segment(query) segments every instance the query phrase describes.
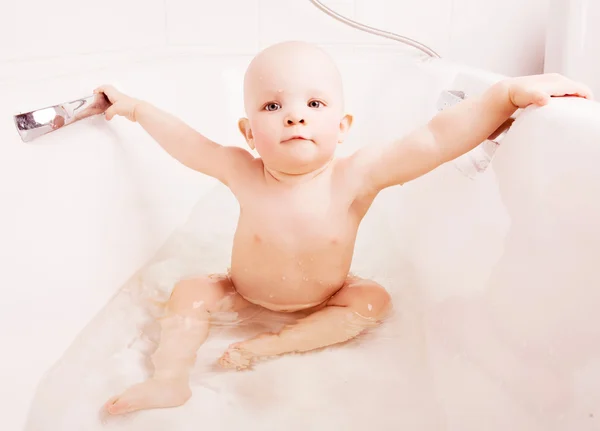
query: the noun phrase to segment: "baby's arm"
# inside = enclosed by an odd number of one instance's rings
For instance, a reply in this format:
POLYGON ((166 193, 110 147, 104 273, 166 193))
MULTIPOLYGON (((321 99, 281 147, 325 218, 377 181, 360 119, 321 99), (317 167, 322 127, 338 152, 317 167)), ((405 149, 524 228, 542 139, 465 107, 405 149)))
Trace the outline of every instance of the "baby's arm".
POLYGON ((243 171, 242 167, 249 164, 254 158, 250 153, 239 147, 223 146, 210 140, 178 118, 144 101, 132 98, 120 92, 111 86, 101 86, 94 92, 104 92, 113 105, 106 110, 106 117, 109 121, 115 115, 122 115, 131 121, 139 123, 144 129, 153 138, 173 157, 187 167, 215 178, 227 185, 231 182, 233 175, 243 171))
POLYGON ((591 92, 587 87, 556 74, 546 74, 507 79, 493 85, 481 96, 470 98, 436 115, 429 123, 398 140, 383 146, 368 146, 356 152, 352 158, 351 165, 360 178, 366 193, 376 193, 384 188, 410 181, 471 150, 490 136, 518 109, 532 104, 545 105, 551 96, 573 95, 591 98, 591 92))

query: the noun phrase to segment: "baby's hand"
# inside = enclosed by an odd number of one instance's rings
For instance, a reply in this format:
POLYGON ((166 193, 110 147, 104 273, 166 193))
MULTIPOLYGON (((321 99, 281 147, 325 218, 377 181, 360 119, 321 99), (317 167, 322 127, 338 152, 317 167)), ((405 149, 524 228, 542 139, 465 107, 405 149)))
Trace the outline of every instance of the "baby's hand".
POLYGON ((104 93, 113 105, 106 110, 105 115, 107 120, 111 120, 115 115, 119 115, 125 117, 130 121, 135 122, 135 108, 140 102, 139 100, 128 96, 121 92, 111 85, 104 85, 95 89, 93 93, 104 93))
POLYGON ((535 75, 512 78, 508 78, 509 90, 509 97, 514 106, 518 108, 524 108, 531 104, 535 104, 541 106, 547 104, 551 97, 564 96, 576 96, 591 99, 593 94, 588 87, 581 83, 575 82, 559 74, 551 73, 546 74, 535 75))

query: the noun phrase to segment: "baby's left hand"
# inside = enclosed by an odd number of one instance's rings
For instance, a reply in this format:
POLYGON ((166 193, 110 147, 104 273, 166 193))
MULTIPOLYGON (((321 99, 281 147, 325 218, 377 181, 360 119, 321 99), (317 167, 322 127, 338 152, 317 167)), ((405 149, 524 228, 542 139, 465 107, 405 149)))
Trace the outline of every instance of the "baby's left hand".
POLYGON ((516 108, 524 108, 531 104, 535 104, 541 106, 547 104, 551 97, 564 96, 574 96, 592 99, 592 92, 588 87, 581 83, 573 81, 559 74, 553 73, 535 75, 510 78, 507 80, 510 100, 516 108))

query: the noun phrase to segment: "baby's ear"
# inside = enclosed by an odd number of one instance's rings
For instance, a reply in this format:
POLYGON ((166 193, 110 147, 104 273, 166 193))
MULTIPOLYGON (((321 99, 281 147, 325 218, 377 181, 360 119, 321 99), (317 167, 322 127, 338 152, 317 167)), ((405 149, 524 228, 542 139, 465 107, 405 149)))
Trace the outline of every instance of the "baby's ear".
POLYGON ((339 136, 338 143, 342 143, 345 139, 352 125, 353 120, 353 116, 349 114, 346 114, 342 119, 340 123, 340 132, 339 136))
POLYGON ((246 141, 252 150, 256 149, 255 148, 252 131, 250 127, 249 119, 245 118, 241 118, 238 122, 238 127, 240 131, 246 140, 246 141))

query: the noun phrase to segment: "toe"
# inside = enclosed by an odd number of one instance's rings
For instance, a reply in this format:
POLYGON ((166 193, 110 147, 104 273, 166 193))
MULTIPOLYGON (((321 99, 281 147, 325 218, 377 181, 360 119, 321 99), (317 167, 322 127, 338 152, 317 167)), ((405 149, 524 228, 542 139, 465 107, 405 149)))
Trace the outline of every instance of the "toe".
POLYGON ((228 350, 227 355, 228 368, 235 368, 238 370, 243 370, 249 368, 251 361, 252 355, 248 352, 242 349, 238 345, 234 345, 228 350))
POLYGON ((116 398, 113 402, 108 405, 107 406, 107 411, 111 414, 115 415, 122 414, 130 412, 134 410, 131 405, 127 402, 116 398))
POLYGON ((112 407, 117 400, 118 400, 119 396, 112 396, 104 405, 104 409, 108 411, 110 407, 112 407))
POLYGON ((229 353, 229 351, 226 351, 221 357, 219 360, 219 364, 224 368, 232 368, 232 364, 233 366, 229 353))

